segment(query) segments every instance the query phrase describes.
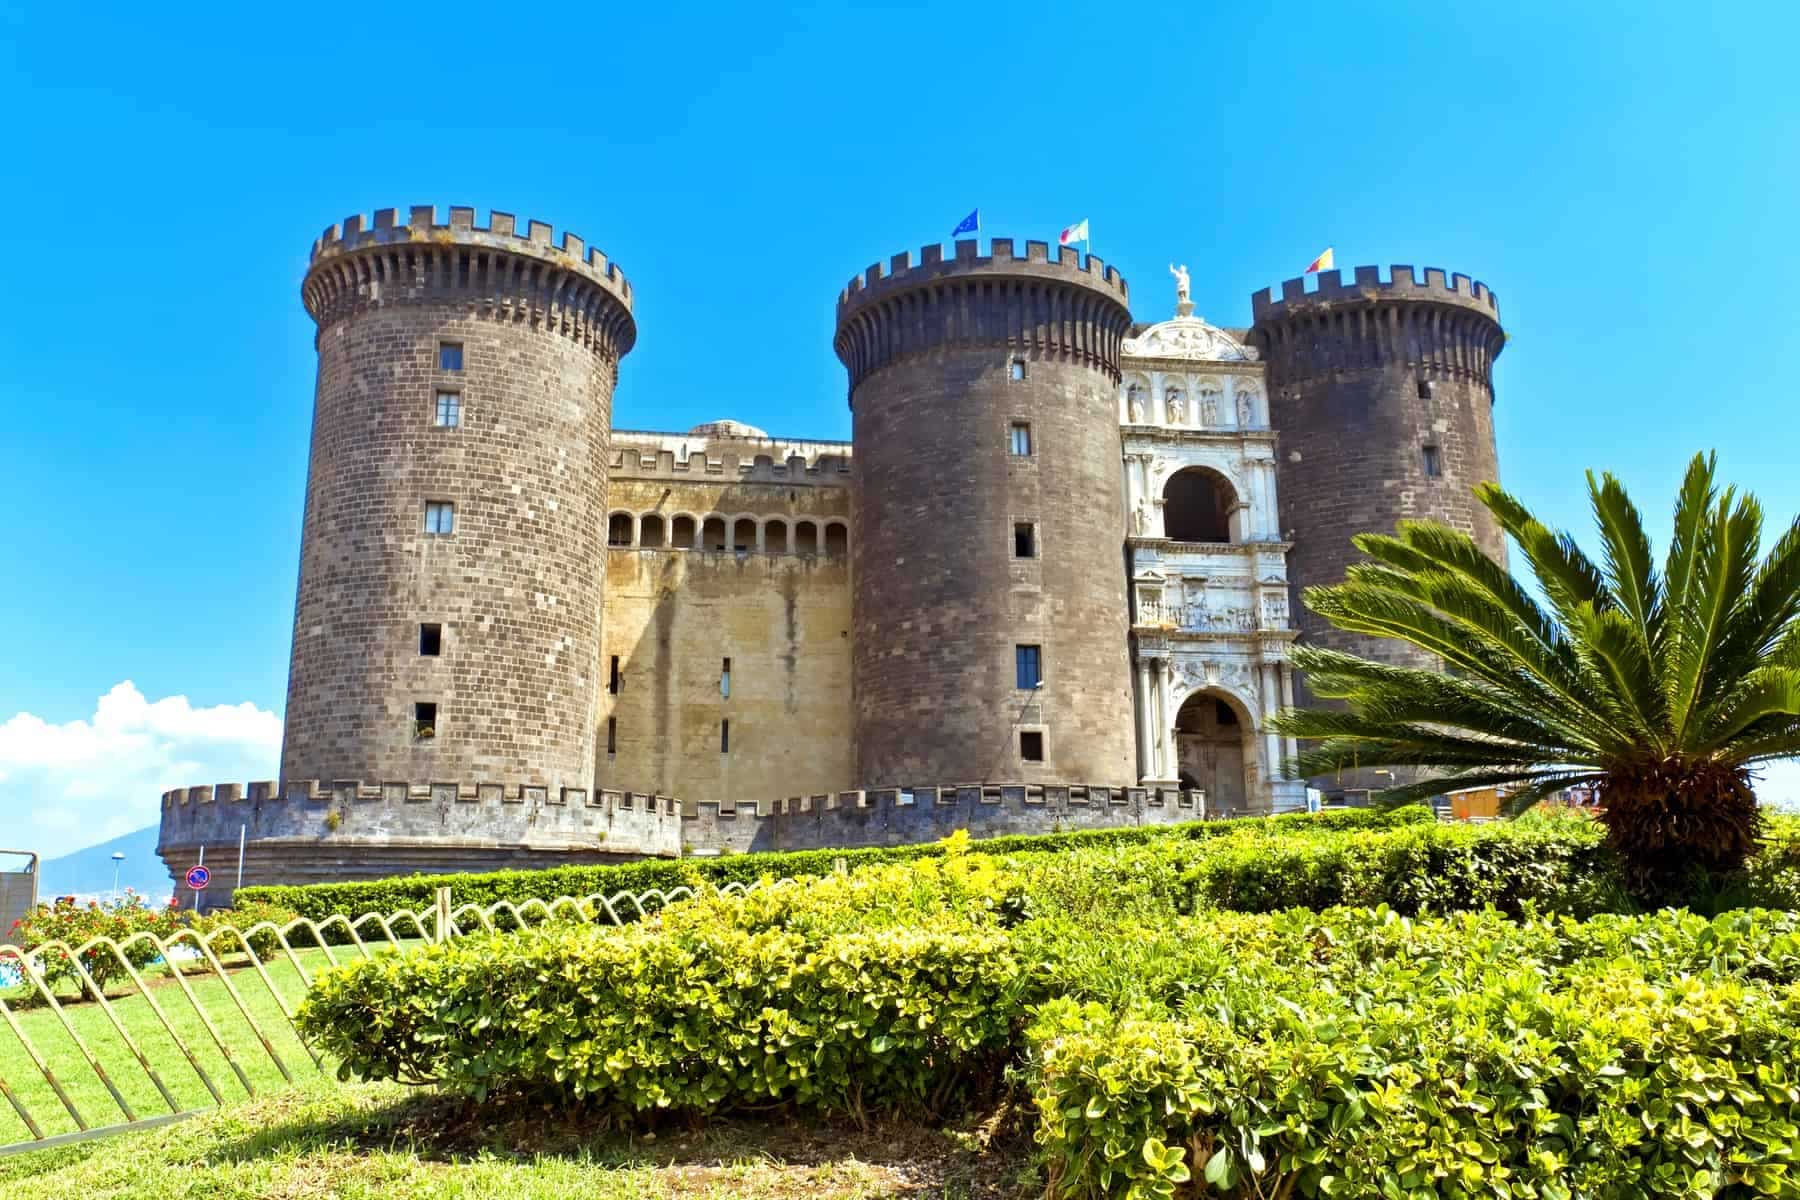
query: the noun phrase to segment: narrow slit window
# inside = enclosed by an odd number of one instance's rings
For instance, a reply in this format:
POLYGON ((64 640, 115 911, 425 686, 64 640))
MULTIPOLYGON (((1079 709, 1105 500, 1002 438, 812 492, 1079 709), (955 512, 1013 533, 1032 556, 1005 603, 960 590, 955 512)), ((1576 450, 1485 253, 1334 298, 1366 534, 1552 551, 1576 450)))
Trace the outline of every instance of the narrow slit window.
POLYGON ((1036 557, 1035 533, 1034 526, 1030 523, 1015 523, 1014 528, 1014 549, 1015 557, 1025 559, 1036 557))
POLYGON ((722 719, 720 727, 720 751, 723 755, 730 752, 730 726, 729 719, 722 719))
POLYGON ((1442 465, 1440 452, 1438 447, 1434 445, 1424 445, 1422 449, 1423 467, 1426 477, 1435 478, 1442 476, 1442 465))
POLYGON ((442 639, 442 625, 434 623, 425 623, 420 625, 419 646, 419 655, 424 656, 435 657, 441 655, 442 639))
POLYGON ((610 659, 608 694, 619 694, 621 681, 620 662, 620 656, 614 654, 610 659))
POLYGON ((439 535, 448 535, 454 532, 454 503, 447 501, 431 501, 426 503, 425 520, 425 530, 428 534, 439 535))
POLYGON ((439 345, 438 365, 440 370, 449 371, 461 371, 463 367, 463 347, 461 343, 444 342, 439 345))
POLYGON ((614 756, 617 752, 617 718, 609 716, 607 720, 607 736, 606 745, 608 756, 614 756))
POLYGON ((1042 661, 1040 645, 1021 644, 1016 646, 1015 662, 1016 672, 1016 688, 1023 690, 1036 689, 1042 682, 1042 661))
POLYGON ((727 657, 722 659, 722 664, 720 678, 720 690, 722 698, 729 699, 731 694, 731 659, 727 657))
POLYGON ((1027 422, 1013 422, 1010 428, 1010 451, 1013 456, 1030 456, 1032 452, 1031 426, 1027 422))
POLYGON ((416 702, 414 707, 413 733, 415 741, 428 741, 435 740, 437 733, 437 706, 435 702, 416 702))
POLYGON ((1042 762, 1044 758, 1043 735, 1041 731, 1020 731, 1020 753, 1022 761, 1031 762, 1042 762))
POLYGON ((435 425, 442 428, 456 428, 460 426, 460 393, 452 391, 439 391, 436 395, 435 425))

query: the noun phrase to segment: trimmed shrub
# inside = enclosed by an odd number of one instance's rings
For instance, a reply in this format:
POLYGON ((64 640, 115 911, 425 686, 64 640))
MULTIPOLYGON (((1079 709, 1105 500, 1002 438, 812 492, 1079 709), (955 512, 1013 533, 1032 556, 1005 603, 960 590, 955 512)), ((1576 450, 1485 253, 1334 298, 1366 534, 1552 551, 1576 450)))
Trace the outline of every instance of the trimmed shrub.
MULTIPOLYGON (((281 953, 281 942, 273 928, 254 929, 259 925, 270 925, 282 930, 299 916, 293 910, 265 901, 234 897, 233 907, 189 916, 189 921, 202 937, 210 937, 223 929, 237 930, 237 936, 218 937, 209 944, 220 957, 244 953, 247 932, 248 945, 258 959, 266 961, 281 953)), ((297 950, 314 944, 311 932, 302 928, 288 935, 289 945, 297 950)))
POLYGON ((929 930, 907 926, 813 937, 790 928, 740 929, 718 920, 690 920, 669 931, 652 922, 611 930, 562 927, 486 936, 350 964, 320 978, 299 1013, 300 1027, 340 1061, 339 1075, 431 1081, 477 1099, 495 1089, 520 1090, 632 1112, 667 1109, 702 1113, 780 1099, 829 1110, 934 1109, 964 1085, 995 1073, 974 1070, 1010 1046, 1020 971, 1001 931, 972 924, 929 930))
POLYGON ((1070 991, 1043 1004, 1027 1034, 1029 1073, 1053 1196, 1143 1198, 1176 1195, 1386 1197, 1800 1195, 1800 919, 1791 913, 1735 913, 1712 922, 1686 914, 1513 922, 1491 912, 1412 923, 1385 909, 1189 921, 1166 945, 1185 960, 1174 971, 1157 962, 1138 990, 1115 981, 1100 989, 1125 1005, 1086 999, 1098 972, 1143 961, 1130 950, 1091 938, 1087 954, 1056 963, 1051 984, 1070 991), (1167 980, 1192 974, 1197 984, 1178 997, 1166 992, 1167 980))
MULTIPOLYGON (((457 905, 472 903, 485 907, 498 901, 643 891, 705 884, 750 883, 763 878, 805 878, 831 873, 839 861, 851 868, 941 856, 942 844, 930 843, 903 846, 778 852, 466 874, 401 876, 379 881, 291 886, 248 887, 237 890, 239 900, 273 903, 319 922, 329 916, 407 910, 430 912, 437 887, 453 887, 457 905)), ((1252 827, 1283 835, 1335 830, 1383 828, 1434 821, 1431 811, 1420 805, 1393 810, 1349 809, 1326 812, 1046 834, 1005 836, 971 842, 974 848, 988 854, 1059 853, 1081 849, 1151 845, 1174 840, 1209 840, 1252 827)))

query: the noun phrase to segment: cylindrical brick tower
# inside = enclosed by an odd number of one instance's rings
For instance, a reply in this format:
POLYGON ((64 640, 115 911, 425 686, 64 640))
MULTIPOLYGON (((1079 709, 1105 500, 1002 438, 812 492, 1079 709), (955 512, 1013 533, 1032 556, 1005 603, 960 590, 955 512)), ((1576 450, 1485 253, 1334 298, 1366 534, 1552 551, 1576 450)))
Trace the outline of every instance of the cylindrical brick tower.
MULTIPOLYGON (((1277 474, 1284 527, 1292 532, 1287 571, 1296 595, 1307 586, 1340 582, 1348 564, 1360 558, 1350 539, 1364 531, 1391 532, 1402 518, 1431 518, 1472 534, 1487 553, 1505 562, 1503 533, 1471 492, 1478 483, 1499 479, 1493 420, 1492 369, 1505 341, 1494 295, 1483 284, 1433 268, 1418 282, 1410 266, 1394 266, 1386 283, 1375 267, 1356 267, 1354 285, 1343 284, 1338 271, 1322 272, 1313 293, 1298 279, 1284 282, 1279 301, 1266 289, 1252 297, 1254 324, 1250 337, 1266 358, 1272 423, 1279 435, 1277 474)), ((1302 605, 1295 606, 1305 641, 1403 665, 1434 666, 1436 659, 1401 642, 1339 631, 1302 605)))
POLYGON ((315 242, 301 297, 317 325, 318 373, 281 771, 285 780, 504 782, 587 789, 593 784, 611 399, 621 358, 635 343, 630 288, 621 272, 571 234, 554 244, 550 227, 535 221, 520 235, 511 216, 495 212, 488 227, 475 225, 473 208, 450 208, 447 226, 428 207, 413 207, 405 225, 391 209, 376 212, 372 229, 354 215, 315 242))
POLYGON ((857 471, 853 576, 853 734, 859 787, 986 781, 1129 783, 1135 780, 1124 575, 1122 474, 1115 407, 1120 343, 1129 326, 1128 289, 1116 270, 1064 247, 1053 259, 1045 242, 1030 242, 1019 259, 1010 240, 996 240, 985 258, 974 241, 957 242, 953 260, 929 245, 916 266, 905 253, 853 280, 838 301, 835 349, 848 370, 857 471))

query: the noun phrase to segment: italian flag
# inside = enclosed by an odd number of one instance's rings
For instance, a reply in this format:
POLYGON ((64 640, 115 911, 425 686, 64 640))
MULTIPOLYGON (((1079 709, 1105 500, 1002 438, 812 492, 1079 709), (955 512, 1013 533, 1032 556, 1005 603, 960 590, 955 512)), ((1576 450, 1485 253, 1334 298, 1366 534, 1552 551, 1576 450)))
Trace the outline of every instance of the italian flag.
POLYGON ((1066 246, 1078 241, 1089 241, 1088 219, 1083 220, 1062 230, 1059 236, 1059 245, 1066 246))

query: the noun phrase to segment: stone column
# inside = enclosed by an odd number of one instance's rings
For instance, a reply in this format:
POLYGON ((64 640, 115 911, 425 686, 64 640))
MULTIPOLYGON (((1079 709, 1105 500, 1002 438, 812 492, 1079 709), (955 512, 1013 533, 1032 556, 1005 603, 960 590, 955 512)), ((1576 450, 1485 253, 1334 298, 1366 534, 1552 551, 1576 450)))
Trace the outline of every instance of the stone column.
POLYGON ((1281 738, 1268 727, 1269 720, 1280 706, 1276 664, 1264 663, 1259 668, 1262 715, 1266 759, 1265 780, 1269 789, 1268 798, 1271 808, 1274 800, 1275 781, 1281 778, 1282 747, 1281 738))
MULTIPOLYGON (((1294 707, 1293 682, 1292 664, 1284 662, 1277 665, 1281 686, 1282 703, 1284 708, 1294 707)), ((1297 756, 1298 752, 1297 738, 1289 737, 1284 740, 1284 752, 1289 757, 1297 756)))
POLYGON ((1179 764, 1173 724, 1175 715, 1172 703, 1171 660, 1160 661, 1157 692, 1162 753, 1159 778, 1172 784, 1179 779, 1179 764))
POLYGON ((1140 753, 1140 782, 1148 782, 1154 778, 1156 757, 1153 686, 1153 660, 1140 657, 1137 664, 1138 734, 1140 753))

